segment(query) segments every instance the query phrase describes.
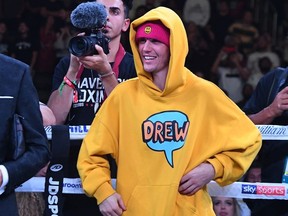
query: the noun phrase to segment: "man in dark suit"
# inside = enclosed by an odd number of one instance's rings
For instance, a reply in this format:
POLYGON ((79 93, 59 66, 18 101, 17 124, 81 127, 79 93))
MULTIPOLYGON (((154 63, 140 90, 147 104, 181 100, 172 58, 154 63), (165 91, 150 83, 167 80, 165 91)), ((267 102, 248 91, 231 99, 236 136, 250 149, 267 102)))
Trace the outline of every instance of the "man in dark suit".
POLYGON ((39 107, 39 102, 36 90, 32 82, 29 66, 19 61, 4 55, 0 54, 0 117, 1 121, 0 126, 0 216, 17 216, 18 212, 17 207, 14 189, 22 183, 32 177, 43 167, 50 161, 50 154, 48 146, 48 142, 42 122, 42 119, 39 107), (11 134, 11 119, 15 113, 16 113, 23 117, 22 122, 24 131, 25 145, 26 148, 23 154, 16 159, 11 159, 7 158, 9 146, 11 143, 9 137, 11 134))
MULTIPOLYGON (((287 112, 288 108, 288 89, 287 85, 288 79, 288 68, 276 67, 264 75, 259 81, 252 95, 243 108, 244 111, 255 125, 282 125, 287 126, 288 118, 287 112)), ((260 151, 258 155, 258 160, 261 164, 261 182, 278 183, 282 183, 285 175, 285 169, 287 164, 288 150, 288 140, 264 140, 260 151)), ((283 216, 288 215, 288 200, 268 199, 259 199, 254 201, 251 210, 251 216, 283 216)))

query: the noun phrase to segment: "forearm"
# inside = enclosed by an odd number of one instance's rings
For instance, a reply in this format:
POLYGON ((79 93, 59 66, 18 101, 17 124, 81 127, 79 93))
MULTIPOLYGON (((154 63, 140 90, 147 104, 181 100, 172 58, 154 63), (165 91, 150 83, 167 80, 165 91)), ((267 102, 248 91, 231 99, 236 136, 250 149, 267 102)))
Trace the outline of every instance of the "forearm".
POLYGON ((107 72, 108 76, 104 77, 101 78, 101 80, 103 84, 105 91, 106 95, 108 96, 112 91, 118 84, 117 78, 116 78, 114 73, 112 71, 108 73, 107 72), (111 75, 108 74, 112 73, 111 74, 111 75))
POLYGON ((73 98, 73 89, 66 85, 64 85, 62 90, 60 93, 59 89, 58 89, 53 92, 52 93, 49 99, 47 104, 48 106, 53 112, 55 116, 56 120, 56 124, 64 124, 65 122, 71 107, 73 98))
MULTIPOLYGON (((73 91, 75 90, 66 84, 62 85, 62 83, 57 90, 53 91, 48 100, 47 105, 52 111, 55 116, 56 120, 56 124, 64 124, 71 108, 73 100, 73 91)), ((72 64, 71 63, 66 74, 66 76, 71 82, 75 81, 77 76, 77 72, 79 69, 79 65, 77 62, 76 66, 72 64)), ((72 58, 71 61, 72 63, 72 58)))
POLYGON ((259 112, 255 114, 248 115, 248 116, 254 124, 270 124, 274 119, 275 117, 276 119, 277 115, 269 106, 265 108, 259 112))

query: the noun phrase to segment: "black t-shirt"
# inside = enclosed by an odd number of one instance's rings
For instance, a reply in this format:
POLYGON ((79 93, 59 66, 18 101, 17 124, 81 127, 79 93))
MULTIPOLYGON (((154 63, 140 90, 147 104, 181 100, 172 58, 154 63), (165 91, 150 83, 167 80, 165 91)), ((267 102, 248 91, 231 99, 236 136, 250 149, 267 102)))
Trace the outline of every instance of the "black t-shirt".
MULTIPOLYGON (((74 125, 90 125, 96 113, 105 99, 104 92, 104 88, 100 79, 98 76, 97 72, 89 69, 84 69, 80 78, 78 85, 80 91, 80 95, 79 102, 72 105, 67 121, 67 124, 74 125)), ((122 82, 128 79, 136 77, 136 73, 133 58, 130 53, 126 53, 119 66, 118 82, 122 82)), ((70 55, 62 58, 56 67, 54 72, 52 88, 52 92, 58 89, 62 82, 65 75, 66 75, 70 61, 70 55)))
MULTIPOLYGON (((73 103, 71 108, 66 123, 70 125, 91 125, 96 113, 99 109, 105 99, 104 87, 103 86, 101 80, 98 75, 97 72, 89 69, 84 69, 80 78, 78 85, 79 91, 80 89, 80 94, 78 103, 73 103)), ((118 82, 122 82, 128 79, 136 77, 136 74, 133 57, 130 53, 126 53, 119 66, 118 82)), ((64 56, 56 66, 53 79, 52 90, 53 91, 57 90, 61 84, 65 75, 66 75, 69 66, 70 60, 70 56, 64 56)), ((70 157, 69 162, 70 169, 68 177, 79 177, 76 167, 77 160, 80 147, 82 141, 71 141, 70 157)), ((112 176, 115 177, 115 173, 112 173, 112 176)))
MULTIPOLYGON (((283 68, 276 68, 270 72, 260 79, 253 94, 248 102, 244 105, 243 111, 247 114, 253 114, 257 113, 265 108, 272 103, 280 89, 286 86, 287 80, 288 71, 283 68)), ((259 159, 262 164, 262 172, 261 174, 262 182, 275 183, 282 183, 282 176, 284 171, 285 159, 288 155, 288 141, 276 140, 263 140, 261 149, 259 153, 259 159)), ((287 200, 271 200, 259 199, 253 200, 247 199, 249 200, 244 199, 247 204, 251 210, 251 214, 254 216, 280 216, 288 213, 288 205, 287 200)), ((284 113, 283 115, 274 119, 271 125, 288 125, 288 116, 284 113)))
MULTIPOLYGON (((70 125, 91 125, 94 118, 95 114, 99 109, 105 99, 104 92, 104 88, 97 72, 89 69, 84 69, 80 78, 78 85, 80 92, 79 102, 72 104, 66 123, 70 125)), ((70 216, 83 215, 101 215, 97 206, 96 200, 93 198, 89 198, 84 195, 82 196, 65 194, 65 199, 63 213, 70 216)), ((128 79, 136 77, 136 72, 132 55, 126 52, 119 66, 118 82, 122 82, 128 79)), ((71 140, 70 142, 69 165, 67 178, 80 178, 76 167, 79 151, 81 146, 82 140, 71 140)), ((70 57, 69 55, 62 58, 57 65, 53 77, 52 92, 58 89, 62 82, 65 75, 66 75, 70 61, 70 57)), ((111 174, 112 179, 116 177, 117 169, 115 162, 110 156, 108 156, 110 164, 111 174)))
POLYGON ((14 55, 15 53, 15 58, 29 65, 31 64, 31 62, 34 50, 35 51, 39 51, 40 46, 39 43, 36 42, 36 37, 29 36, 25 38, 19 37, 16 38, 11 47, 11 51, 14 55))

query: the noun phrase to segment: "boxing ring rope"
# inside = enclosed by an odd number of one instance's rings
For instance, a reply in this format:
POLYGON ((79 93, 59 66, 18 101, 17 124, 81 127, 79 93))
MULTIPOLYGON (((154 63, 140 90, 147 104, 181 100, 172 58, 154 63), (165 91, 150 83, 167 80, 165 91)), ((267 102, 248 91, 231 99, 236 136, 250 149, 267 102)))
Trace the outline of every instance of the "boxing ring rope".
MULTIPOLYGON (((223 187, 219 186, 216 182, 212 181, 207 185, 208 191, 211 196, 219 196, 240 198, 257 199, 273 199, 288 200, 288 184, 284 183, 263 183, 235 182, 232 184, 223 187)), ((261 133, 263 140, 288 140, 288 126, 268 125, 257 125, 257 127, 261 133)), ((45 188, 45 177, 33 177, 21 185, 17 189, 16 187, 16 192, 44 192, 45 188)), ((63 193, 72 194, 83 194, 82 186, 80 178, 64 178, 63 183, 63 193)), ((90 127, 86 125, 81 125, 79 126, 69 126, 70 140, 76 140, 83 139, 90 127)), ((46 126, 45 129, 48 139, 50 140, 52 136, 52 131, 51 126, 46 126)), ((112 179, 112 184, 115 189, 116 186, 116 179, 112 179)))

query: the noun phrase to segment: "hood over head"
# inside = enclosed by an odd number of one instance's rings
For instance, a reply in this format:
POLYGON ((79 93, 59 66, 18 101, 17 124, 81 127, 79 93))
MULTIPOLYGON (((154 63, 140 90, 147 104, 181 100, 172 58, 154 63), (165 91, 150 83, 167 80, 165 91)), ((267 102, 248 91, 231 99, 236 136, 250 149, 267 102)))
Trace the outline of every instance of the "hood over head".
POLYGON ((185 68, 185 61, 188 51, 188 44, 186 31, 181 18, 171 9, 164 7, 158 7, 151 10, 131 23, 130 34, 130 42, 134 58, 135 65, 138 77, 142 84, 146 85, 151 93, 160 96, 164 96, 181 89, 186 82, 187 74, 192 73, 185 68), (137 41, 142 37, 149 38, 145 32, 146 31, 151 31, 150 38, 155 39, 165 44, 170 46, 170 57, 168 73, 164 90, 162 91, 153 83, 151 74, 144 71, 140 56, 138 52, 137 41), (162 27, 162 24, 167 27, 162 27))

